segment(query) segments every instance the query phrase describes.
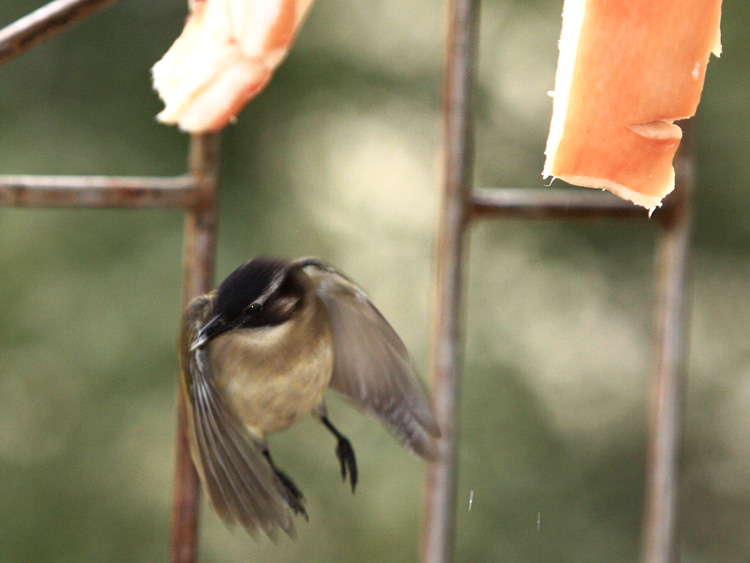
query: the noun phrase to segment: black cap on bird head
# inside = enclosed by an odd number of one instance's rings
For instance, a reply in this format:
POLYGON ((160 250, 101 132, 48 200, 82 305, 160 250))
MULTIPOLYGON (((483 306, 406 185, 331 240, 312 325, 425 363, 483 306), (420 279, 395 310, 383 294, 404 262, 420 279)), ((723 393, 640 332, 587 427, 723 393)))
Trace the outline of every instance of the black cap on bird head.
POLYGON ((200 332, 190 348, 194 349, 202 347, 212 339, 231 330, 241 328, 256 328, 274 326, 289 320, 302 305, 304 300, 305 288, 301 270, 287 261, 262 257, 258 257, 244 263, 227 276, 217 289, 213 310, 213 316, 200 332))

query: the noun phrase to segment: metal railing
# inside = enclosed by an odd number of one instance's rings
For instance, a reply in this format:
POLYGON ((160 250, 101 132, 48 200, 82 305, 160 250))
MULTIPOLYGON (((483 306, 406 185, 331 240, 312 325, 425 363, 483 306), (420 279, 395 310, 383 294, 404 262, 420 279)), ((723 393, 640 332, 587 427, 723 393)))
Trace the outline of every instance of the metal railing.
MULTIPOLYGON (((219 139, 217 135, 191 135, 187 174, 175 177, 49 176, 0 176, 0 205, 21 207, 74 208, 120 208, 143 209, 182 208, 185 213, 183 293, 183 305, 213 287, 217 210, 219 139)), ((198 517, 200 486, 189 452, 186 431, 186 414, 178 391, 178 414, 170 544, 170 562, 187 563, 197 561, 198 517)), ((38 43, 113 2, 113 0, 55 0, 0 30, 0 63, 6 62, 38 43)))
MULTIPOLYGON (((444 563, 453 558, 459 430, 457 419, 460 392, 462 357, 462 287, 468 228, 473 221, 493 218, 562 219, 646 217, 642 209, 605 194, 584 190, 556 189, 473 189, 472 89, 480 0, 449 0, 444 84, 443 199, 438 231, 436 298, 433 311, 432 376, 436 414, 443 433, 437 462, 431 465, 427 478, 421 552, 424 563, 444 563)), ((684 374, 687 266, 691 225, 692 158, 687 137, 676 161, 677 188, 653 219, 661 225, 657 287, 659 296, 655 361, 651 383, 652 387, 643 560, 649 563, 669 563, 677 560, 675 525, 677 472, 676 463, 681 435, 684 374)), ((55 176, 0 175, 0 206, 88 208, 182 208, 185 214, 183 303, 212 288, 216 240, 219 145, 218 135, 192 135, 187 174, 175 177, 55 176)), ((197 561, 199 483, 188 452, 183 404, 179 401, 169 560, 176 563, 197 561)), ((114 0, 56 0, 0 30, 0 64, 9 60, 114 0)))
MULTIPOLYGON (((426 486, 426 506, 423 521, 421 556, 423 563, 445 563, 453 559, 459 438, 458 416, 462 369, 462 289, 467 251, 468 229, 473 222, 486 219, 595 219, 648 218, 644 210, 610 195, 589 190, 563 188, 527 189, 519 188, 473 189, 473 170, 472 93, 477 42, 480 0, 449 0, 443 91, 443 193, 438 235, 435 302, 433 306, 432 367, 432 386, 438 424, 443 432, 438 461, 430 466, 426 486)), ((657 290, 658 294, 654 366, 650 381, 651 389, 642 560, 648 563, 669 563, 677 561, 676 520, 677 464, 683 418, 687 269, 691 228, 691 196, 693 165, 688 127, 676 160, 676 189, 652 218, 662 227, 658 252, 657 290)))

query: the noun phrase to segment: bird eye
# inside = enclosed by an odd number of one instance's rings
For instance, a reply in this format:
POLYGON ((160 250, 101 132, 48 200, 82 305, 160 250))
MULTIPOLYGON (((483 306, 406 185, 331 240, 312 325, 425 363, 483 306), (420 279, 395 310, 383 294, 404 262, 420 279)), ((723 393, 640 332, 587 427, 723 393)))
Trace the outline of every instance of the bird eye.
POLYGON ((262 308, 262 304, 258 302, 253 302, 245 308, 245 312, 249 314, 255 314, 259 312, 262 308))

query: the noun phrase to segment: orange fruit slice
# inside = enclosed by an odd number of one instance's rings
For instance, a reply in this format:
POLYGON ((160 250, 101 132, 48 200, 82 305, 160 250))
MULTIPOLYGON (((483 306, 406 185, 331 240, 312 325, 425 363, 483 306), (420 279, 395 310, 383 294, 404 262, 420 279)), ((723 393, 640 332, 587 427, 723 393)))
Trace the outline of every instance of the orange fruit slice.
POLYGON ((193 0, 189 17, 181 34, 163 57, 152 69, 154 87, 166 105, 157 118, 161 122, 178 125, 182 130, 194 133, 215 131, 227 125, 248 101, 261 92, 278 66, 284 59, 313 0, 193 0))
POLYGON ((721 0, 565 0, 550 131, 545 152, 547 157, 542 176, 559 178, 570 183, 586 187, 607 189, 621 197, 650 209, 657 207, 674 186, 673 158, 683 134, 674 121, 694 116, 700 99, 710 52, 720 55, 720 29, 721 0))

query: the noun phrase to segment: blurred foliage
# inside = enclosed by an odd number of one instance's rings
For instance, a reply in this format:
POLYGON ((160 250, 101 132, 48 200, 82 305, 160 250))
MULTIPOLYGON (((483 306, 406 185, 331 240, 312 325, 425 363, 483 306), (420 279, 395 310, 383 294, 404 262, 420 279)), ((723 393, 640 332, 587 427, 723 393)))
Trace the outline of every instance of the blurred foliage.
MULTIPOLYGON (((658 227, 643 220, 624 223, 506 222, 476 226, 471 241, 457 548, 458 561, 631 562, 638 558, 643 482, 645 414, 654 302, 652 254, 658 227)), ((0 562, 163 561, 166 557, 174 421, 175 337, 180 312, 182 217, 177 211, 81 211, 0 209, 0 481, 0 562)), ((321 255, 361 282, 402 334, 424 373, 428 338, 430 283, 439 179, 440 85, 444 15, 443 3, 319 0, 293 50, 269 88, 224 132, 218 277, 254 254, 321 255)), ((747 30, 750 6, 734 1, 724 6, 722 58, 712 60, 697 121, 698 174, 689 391, 680 510, 683 562, 739 562, 750 559, 750 338, 750 192, 743 186, 750 173, 747 30)), ((149 83, 149 69, 178 35, 186 12, 185 1, 123 0, 0 68, 0 173, 174 175, 185 170, 186 136, 153 121, 161 106, 149 83)), ((354 498, 339 481, 331 438, 310 420, 272 439, 278 461, 297 481, 307 496, 311 523, 299 522, 297 540, 255 542, 241 533, 231 534, 206 508, 201 542, 206 561, 413 561, 416 555, 422 472, 420 461, 402 451, 378 425, 334 399, 331 416, 355 442, 361 466, 361 484, 354 498)), ((481 185, 540 186, 562 1, 484 1, 477 92, 477 182, 481 185)), ((9 23, 40 5, 37 0, 6 0, 0 4, 0 24, 9 23)))

